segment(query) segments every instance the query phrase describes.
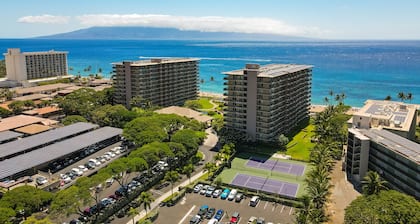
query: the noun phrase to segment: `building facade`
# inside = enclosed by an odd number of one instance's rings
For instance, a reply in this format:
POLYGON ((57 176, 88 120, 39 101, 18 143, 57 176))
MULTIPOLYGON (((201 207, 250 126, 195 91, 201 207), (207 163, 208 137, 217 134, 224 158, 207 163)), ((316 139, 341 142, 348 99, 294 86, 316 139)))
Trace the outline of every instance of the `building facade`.
POLYGON ((7 78, 8 80, 17 81, 22 81, 55 77, 60 77, 68 75, 67 71, 68 67, 67 62, 67 56, 68 52, 57 51, 35 52, 20 52, 20 49, 8 49, 7 53, 4 54, 5 57, 7 78))
POLYGON ((227 108, 224 115, 225 123, 226 127, 231 130, 240 132, 245 134, 248 140, 253 141, 262 141, 264 142, 275 141, 280 134, 285 134, 292 130, 299 122, 309 117, 309 112, 311 93, 311 86, 312 66, 304 65, 280 64, 273 64, 262 66, 255 64, 247 64, 244 69, 227 72, 225 72, 224 94, 227 108))
POLYGON ((413 196, 420 199, 420 145, 410 140, 412 124, 416 125, 416 109, 414 105, 408 105, 400 102, 384 101, 367 101, 364 107, 357 113, 353 114, 352 125, 348 130, 348 141, 345 159, 345 168, 348 179, 359 185, 369 170, 376 171, 388 184, 392 188, 413 196))
POLYGON ((115 101, 128 107, 130 106, 130 102, 133 97, 138 96, 150 101, 154 105, 164 106, 183 105, 186 100, 196 99, 198 95, 198 87, 199 59, 180 58, 178 59, 173 58, 169 59, 155 59, 132 62, 113 63, 114 75, 115 101))

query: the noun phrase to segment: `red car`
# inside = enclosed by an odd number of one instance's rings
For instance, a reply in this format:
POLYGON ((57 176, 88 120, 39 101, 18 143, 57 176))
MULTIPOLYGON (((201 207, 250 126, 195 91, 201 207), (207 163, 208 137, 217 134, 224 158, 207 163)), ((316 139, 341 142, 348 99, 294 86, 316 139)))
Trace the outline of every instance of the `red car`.
POLYGON ((240 218, 240 216, 238 212, 234 212, 231 217, 230 222, 230 224, 235 224, 239 222, 240 218))

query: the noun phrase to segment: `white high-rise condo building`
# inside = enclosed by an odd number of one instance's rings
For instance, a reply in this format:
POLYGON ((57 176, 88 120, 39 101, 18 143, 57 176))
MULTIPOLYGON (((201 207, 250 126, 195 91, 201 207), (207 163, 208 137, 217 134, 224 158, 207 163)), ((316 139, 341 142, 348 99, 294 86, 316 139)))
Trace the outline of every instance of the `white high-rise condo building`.
POLYGON ((170 58, 166 59, 158 59, 144 60, 132 62, 113 63, 114 75, 115 101, 128 107, 130 106, 130 102, 133 97, 138 96, 150 101, 153 105, 166 106, 183 105, 186 100, 196 99, 198 96, 198 82, 199 60, 190 58, 170 58))
POLYGON ((58 51, 50 50, 52 51, 38 52, 20 52, 20 49, 16 48, 8 49, 7 53, 2 54, 5 56, 7 80, 16 81, 20 82, 21 81, 40 79, 54 77, 60 77, 67 76, 67 71, 68 67, 67 62, 67 56, 68 52, 58 51))
POLYGON ((256 64, 247 64, 244 69, 237 70, 224 73, 225 86, 224 92, 227 108, 224 115, 226 128, 245 134, 248 140, 253 141, 261 141, 266 142, 275 141, 280 134, 286 134, 299 124, 299 122, 309 117, 309 113, 311 93, 311 88, 312 66, 306 65, 284 64, 271 64, 263 66, 256 64))

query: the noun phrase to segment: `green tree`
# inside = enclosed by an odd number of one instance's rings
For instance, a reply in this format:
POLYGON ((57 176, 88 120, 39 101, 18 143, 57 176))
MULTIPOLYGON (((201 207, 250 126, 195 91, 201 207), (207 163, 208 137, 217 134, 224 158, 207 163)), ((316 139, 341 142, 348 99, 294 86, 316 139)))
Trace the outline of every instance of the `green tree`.
POLYGON ((15 115, 20 114, 23 110, 24 112, 25 106, 25 105, 24 101, 20 101, 16 100, 18 101, 14 101, 7 106, 12 110, 12 111, 15 115))
POLYGON ((177 182, 179 178, 179 175, 177 171, 170 171, 165 174, 164 180, 170 182, 171 184, 171 193, 173 196, 173 184, 177 182))
POLYGON ((388 95, 383 99, 388 101, 392 100, 392 97, 390 95, 388 95))
POLYGON ((183 173, 188 177, 190 185, 191 183, 191 175, 194 170, 194 165, 192 163, 188 163, 190 164, 185 165, 182 170, 183 173))
POLYGON ((381 191, 377 194, 360 196, 352 202, 345 210, 345 224, 358 224, 371 223, 375 224, 386 223, 420 223, 420 203, 414 198, 405 194, 392 190, 387 191, 381 191))
POLYGON ((55 216, 59 216, 63 215, 68 217, 69 215, 77 213, 83 214, 82 207, 90 203, 92 200, 90 193, 87 188, 76 186, 74 185, 66 189, 59 191, 54 197, 51 203, 50 208, 51 213, 55 216))
POLYGON ((223 182, 221 178, 222 177, 217 177, 214 182, 214 183, 218 189, 219 188, 220 188, 223 183, 223 182))
POLYGON ((184 106, 191 109, 201 109, 202 107, 201 103, 197 100, 187 100, 186 102, 185 100, 184 106))
POLYGON ((151 209, 151 204, 154 200, 154 198, 153 198, 151 193, 147 192, 143 192, 140 194, 139 201, 141 203, 142 203, 146 212, 146 218, 147 216, 148 209, 151 209))
POLYGON ((403 102, 405 99, 406 101, 406 96, 404 92, 399 92, 397 95, 398 98, 403 102))
POLYGON ((0 223, 9 224, 11 224, 11 218, 15 216, 16 214, 16 213, 13 209, 6 207, 0 207, 0 223))
POLYGON ((135 113, 128 111, 124 106, 120 105, 114 105, 106 104, 106 105, 99 107, 92 111, 90 116, 92 121, 97 124, 101 126, 109 126, 121 128, 129 121, 133 119, 135 117, 135 113))
POLYGON ((133 224, 135 224, 135 216, 139 214, 139 212, 136 208, 130 207, 129 211, 128 212, 128 216, 133 218, 132 219, 133 224))
POLYGON ((406 94, 406 99, 409 100, 410 104, 413 98, 413 94, 410 92, 406 94))
POLYGON ((386 185, 386 181, 383 181, 379 175, 379 174, 373 171, 368 171, 368 172, 364 178, 363 179, 362 183, 363 187, 362 186, 363 194, 367 195, 378 194, 381 190, 385 190, 388 188, 384 185, 386 185))
POLYGON ((5 88, 0 88, 0 100, 3 101, 11 100, 13 97, 15 93, 16 92, 9 90, 11 89, 5 88))
POLYGON ((87 122, 87 121, 83 116, 77 115, 69 115, 71 116, 66 116, 62 121, 62 122, 65 126, 79 122, 87 122))
POLYGON ((46 214, 42 213, 38 214, 34 214, 26 219, 22 224, 53 224, 53 222, 48 218, 46 214))
POLYGON ((11 116, 13 113, 10 111, 4 108, 0 107, 0 116, 1 118, 5 118, 11 116))
POLYGON ((277 143, 278 145, 281 149, 281 150, 285 150, 286 149, 286 145, 289 143, 289 139, 283 134, 279 135, 277 143))
POLYGON ((30 216, 33 213, 39 211, 51 201, 53 197, 53 194, 31 186, 21 186, 23 187, 18 187, 9 191, 5 193, 0 201, 0 207, 7 207, 13 209, 17 213, 22 213, 26 217, 30 216))
POLYGON ((144 109, 149 109, 153 107, 152 102, 150 100, 146 99, 141 96, 134 96, 130 101, 130 108, 137 107, 144 109))
POLYGON ((171 140, 173 142, 175 142, 183 144, 186 148, 188 150, 197 150, 200 142, 201 141, 199 137, 197 135, 195 131, 187 129, 183 129, 176 132, 172 135, 171 140))

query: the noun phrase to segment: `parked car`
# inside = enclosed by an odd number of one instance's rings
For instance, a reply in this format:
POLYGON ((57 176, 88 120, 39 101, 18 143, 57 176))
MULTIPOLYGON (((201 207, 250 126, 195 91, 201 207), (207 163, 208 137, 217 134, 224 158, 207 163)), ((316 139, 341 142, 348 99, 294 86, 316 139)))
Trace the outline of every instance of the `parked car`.
POLYGON ((264 218, 260 217, 257 219, 257 220, 256 224, 265 224, 265 222, 264 218))
POLYGON ((103 207, 106 207, 115 203, 115 200, 111 198, 103 198, 100 203, 101 203, 103 207))
POLYGON ((83 165, 79 165, 77 168, 81 171, 84 172, 88 171, 88 168, 83 165))
POLYGON ((114 178, 110 177, 112 178, 107 179, 105 182, 106 187, 110 187, 114 182, 114 178))
POLYGON ((94 169, 95 168, 95 164, 92 162, 88 162, 83 165, 89 169, 94 169))
POLYGON ((196 193, 200 192, 200 191, 203 187, 203 185, 201 184, 197 184, 194 188, 193 192, 196 193))
POLYGON ((77 168, 72 168, 70 172, 77 176, 82 176, 83 174, 83 172, 77 168))
POLYGON ((260 200, 258 196, 253 196, 250 201, 249 204, 250 206, 255 207, 256 207, 259 201, 260 200))
POLYGON ((218 198, 222 192, 222 189, 217 189, 213 192, 212 197, 214 198, 218 198))
POLYGON ((107 155, 111 157, 112 158, 114 158, 116 156, 113 152, 109 151, 104 153, 106 154, 104 155, 107 155))
POLYGON ((248 221, 247 224, 255 224, 255 223, 257 219, 257 217, 253 216, 251 216, 248 221))
POLYGON ((231 217, 230 222, 230 224, 236 224, 238 223, 240 219, 240 215, 239 212, 234 212, 231 217))
POLYGON ((224 189, 220 197, 221 199, 225 200, 228 196, 230 192, 231 191, 227 188, 225 189, 224 189))
POLYGON ((199 224, 201 221, 201 217, 199 215, 195 215, 195 216, 191 218, 190 223, 191 224, 199 224))
POLYGON ((111 158, 109 155, 105 154, 102 156, 105 160, 109 161, 111 158))
POLYGON ((244 197, 242 193, 237 193, 235 197, 235 202, 239 202, 237 203, 241 202, 241 201, 243 198, 244 197))
POLYGON ((102 163, 105 163, 107 160, 102 156, 100 156, 95 159, 102 163))
POLYGON ((111 149, 112 153, 115 153, 113 154, 117 155, 121 154, 120 149, 122 147, 115 147, 111 149))
POLYGON ((60 174, 60 179, 66 184, 71 182, 71 179, 68 175, 64 174, 60 174))
POLYGON ((40 176, 36 178, 36 181, 37 185, 42 185, 47 183, 48 182, 47 178, 43 177, 44 176, 40 176))
POLYGON ((95 159, 89 159, 89 162, 91 162, 96 166, 102 165, 101 164, 101 162, 100 162, 95 159))
POLYGON ((206 193, 205 192, 206 197, 211 197, 213 193, 213 192, 215 189, 215 188, 211 186, 207 188, 206 193))
POLYGON ((198 213, 199 216, 203 217, 207 212, 209 208, 208 205, 202 205, 200 208, 199 212, 198 213))
POLYGON ((205 195, 206 193, 206 189, 202 188, 199 193, 201 195, 205 195))
POLYGON ((210 219, 213 218, 214 214, 215 216, 215 208, 209 208, 206 214, 205 215, 206 219, 210 219))
POLYGON ((214 219, 209 220, 208 224, 219 224, 219 221, 217 219, 213 218, 214 219))
POLYGON ((232 189, 229 194, 227 199, 231 201, 234 200, 237 193, 237 190, 236 189, 232 189))
POLYGON ((123 197, 126 192, 127 192, 128 188, 125 186, 121 186, 120 188, 115 191, 115 195, 119 196, 121 197, 122 195, 123 197))
POLYGON ((217 209, 216 215, 213 217, 219 221, 223 218, 224 212, 224 210, 220 209, 218 211, 217 209))

